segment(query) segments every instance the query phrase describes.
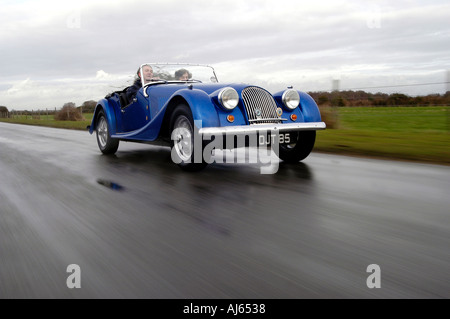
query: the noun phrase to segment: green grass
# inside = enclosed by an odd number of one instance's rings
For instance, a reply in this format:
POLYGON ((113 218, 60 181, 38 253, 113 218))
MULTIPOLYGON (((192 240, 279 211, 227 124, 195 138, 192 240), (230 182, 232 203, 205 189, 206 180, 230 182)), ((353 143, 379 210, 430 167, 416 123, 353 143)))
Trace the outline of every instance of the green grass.
POLYGON ((316 151, 388 158, 395 159, 429 162, 450 165, 450 107, 346 107, 338 109, 339 129, 329 129, 318 132, 315 147, 316 151))
POLYGON ((93 115, 93 113, 83 113, 85 120, 81 121, 55 121, 53 115, 42 115, 39 117, 34 117, 22 115, 15 116, 12 118, 7 119, 1 118, 0 119, 1 122, 6 122, 20 124, 33 125, 49 127, 68 129, 85 130, 88 125, 90 125, 93 115))
POLYGON ((450 123, 450 107, 348 107, 346 108, 339 108, 339 113, 341 128, 358 129, 376 131, 403 132, 415 132, 419 133, 426 132, 448 132, 450 123))
MULTIPOLYGON (((450 107, 341 107, 336 109, 338 121, 338 128, 318 131, 314 151, 342 154, 417 161, 450 165, 450 107)), ((86 121, 55 121, 52 116, 41 115, 40 119, 33 119, 24 116, 12 119, 0 119, 0 121, 24 124, 38 125, 69 129, 86 130, 86 126, 90 124, 93 114, 83 114, 86 121)))

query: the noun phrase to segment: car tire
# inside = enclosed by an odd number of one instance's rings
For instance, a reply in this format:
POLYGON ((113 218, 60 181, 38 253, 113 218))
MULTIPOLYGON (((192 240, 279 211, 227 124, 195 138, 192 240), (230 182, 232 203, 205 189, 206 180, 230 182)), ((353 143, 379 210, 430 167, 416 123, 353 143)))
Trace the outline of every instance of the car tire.
POLYGON ((117 151, 119 144, 119 140, 111 137, 110 131, 110 127, 106 117, 103 111, 100 111, 97 116, 96 127, 97 142, 100 150, 104 154, 113 154, 117 151))
POLYGON ((199 171, 205 168, 208 164, 203 155, 203 142, 199 141, 201 148, 201 157, 200 153, 196 154, 198 151, 193 147, 197 145, 194 143, 195 129, 192 113, 189 107, 184 104, 180 104, 175 109, 171 116, 170 124, 171 136, 171 152, 172 160, 182 169, 186 171, 199 171))
POLYGON ((279 149, 277 153, 278 157, 285 162, 290 163, 296 163, 306 158, 310 153, 314 147, 316 135, 316 131, 300 131, 302 132, 297 132, 298 134, 296 142, 289 144, 279 144, 279 149))

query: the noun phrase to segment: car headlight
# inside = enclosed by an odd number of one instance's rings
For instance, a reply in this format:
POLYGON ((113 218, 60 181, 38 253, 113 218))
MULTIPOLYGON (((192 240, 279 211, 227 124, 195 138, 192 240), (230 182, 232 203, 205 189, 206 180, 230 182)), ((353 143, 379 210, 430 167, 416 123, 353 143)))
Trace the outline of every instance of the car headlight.
POLYGON ((239 100, 239 98, 238 94, 236 90, 230 87, 226 87, 219 92, 218 98, 221 104, 225 109, 230 110, 234 109, 238 104, 239 100))
POLYGON ((289 89, 285 91, 282 96, 282 100, 285 106, 288 108, 292 110, 296 108, 300 103, 300 97, 297 91, 292 89, 289 89))

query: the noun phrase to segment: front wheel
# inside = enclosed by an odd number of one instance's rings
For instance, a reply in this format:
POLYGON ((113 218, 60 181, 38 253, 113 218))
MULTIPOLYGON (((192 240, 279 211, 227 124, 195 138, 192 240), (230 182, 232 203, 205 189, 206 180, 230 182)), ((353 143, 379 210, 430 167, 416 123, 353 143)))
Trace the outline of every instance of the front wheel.
POLYGON ((290 135, 294 137, 292 143, 288 144, 280 144, 277 154, 282 161, 289 163, 296 163, 306 158, 310 153, 314 147, 316 135, 316 131, 303 131, 299 132, 294 132, 290 135))
POLYGON ((182 103, 176 108, 171 117, 171 142, 172 148, 171 152, 172 160, 182 169, 186 171, 197 171, 201 170, 207 166, 207 162, 205 160, 203 152, 203 145, 202 141, 195 141, 195 134, 193 117, 190 108, 182 103))
POLYGON ((100 111, 97 117, 97 121, 96 130, 97 140, 99 148, 103 154, 113 154, 117 151, 119 144, 119 140, 117 139, 111 138, 109 127, 106 117, 103 111, 100 111))

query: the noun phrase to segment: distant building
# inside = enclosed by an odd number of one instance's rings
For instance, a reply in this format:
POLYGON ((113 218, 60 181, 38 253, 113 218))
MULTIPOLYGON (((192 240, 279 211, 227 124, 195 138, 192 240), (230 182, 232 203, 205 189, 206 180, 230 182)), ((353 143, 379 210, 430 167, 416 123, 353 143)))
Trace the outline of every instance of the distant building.
POLYGON ((333 79, 332 82, 332 91, 339 91, 340 89, 340 80, 338 79, 333 79))

